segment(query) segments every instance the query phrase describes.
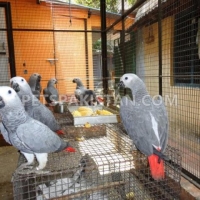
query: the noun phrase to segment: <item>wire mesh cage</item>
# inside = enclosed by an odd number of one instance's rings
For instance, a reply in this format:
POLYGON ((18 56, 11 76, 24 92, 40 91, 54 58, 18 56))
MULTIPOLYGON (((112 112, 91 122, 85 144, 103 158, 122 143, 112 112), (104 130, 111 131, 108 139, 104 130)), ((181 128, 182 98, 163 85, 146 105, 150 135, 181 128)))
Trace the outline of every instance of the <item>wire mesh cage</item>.
MULTIPOLYGON (((179 152, 175 149, 168 147, 166 153, 172 162, 169 164, 166 163, 165 172, 166 176, 164 180, 159 182, 155 181, 151 178, 147 163, 146 157, 136 150, 137 149, 132 150, 132 142, 121 128, 121 125, 107 124, 104 129, 100 129, 105 135, 98 136, 84 135, 84 140, 78 142, 73 139, 73 134, 71 134, 71 144, 78 150, 74 153, 69 153, 63 152, 50 154, 48 158, 48 162, 47 166, 42 173, 31 173, 25 169, 23 173, 14 172, 13 177, 14 199, 95 199, 142 199, 179 199, 180 189, 181 158, 179 152)), ((19 165, 25 161, 24 157, 21 155, 18 162, 19 165)), ((62 137, 65 138, 69 138, 69 134, 62 137)))
MULTIPOLYGON (((39 1, 31 0, 27 1, 23 0, 15 1, 11 0, 6 2, 0 1, 0 18, 2 22, 0 26, 0 63, 1 67, 0 80, 0 85, 9 85, 9 79, 14 76, 22 76, 28 81, 31 74, 38 72, 41 76, 41 84, 42 90, 46 87, 49 79, 55 77, 58 81, 55 87, 59 90, 59 100, 64 103, 64 114, 60 114, 59 107, 55 116, 65 132, 64 139, 70 139, 78 150, 75 154, 62 153, 49 155, 49 161, 46 174, 19 174, 15 173, 13 179, 15 199, 55 198, 88 199, 123 199, 128 198, 145 199, 178 199, 180 177, 181 153, 182 155, 182 171, 189 176, 189 180, 200 180, 199 162, 200 131, 199 124, 200 102, 199 98, 200 56, 200 5, 199 0, 166 0, 112 1, 116 4, 109 4, 110 1, 99 1, 105 3, 105 9, 99 4, 100 8, 84 6, 61 0, 45 0, 39 1), (119 103, 123 95, 132 95, 129 89, 117 91, 115 87, 123 73, 136 73, 144 82, 150 95, 153 97, 159 94, 163 96, 168 113, 169 125, 169 139, 166 154, 170 157, 171 163, 165 162, 166 179, 161 182, 155 182, 151 178, 145 155, 135 150, 131 152, 131 143, 122 125, 94 125, 89 129, 73 126, 73 121, 68 115, 65 108, 70 104, 77 104, 77 100, 74 94, 77 85, 72 82, 75 77, 80 78, 85 88, 94 90, 100 102, 119 111, 119 103), (80 160, 89 154, 89 165, 95 166, 92 172, 85 171, 82 178, 72 186, 73 176, 76 171, 80 170, 80 160), (102 143, 106 145, 110 144, 111 152, 102 152, 102 143), (73 138, 82 136, 85 140, 80 143, 73 138), (57 167, 53 163, 57 161, 57 167), (97 158, 101 158, 101 163, 97 158)), ((41 91, 40 102, 47 104, 41 91)), ((24 158, 20 156, 19 163, 24 162, 24 158)))
MULTIPOLYGON (((153 0, 151 1, 137 1, 130 10, 125 10, 121 15, 123 19, 117 21, 118 23, 112 25, 107 30, 107 37, 114 40, 113 67, 115 83, 118 83, 121 76, 125 73, 136 73, 144 82, 149 93, 154 98, 157 94, 162 95, 168 112, 169 126, 169 137, 168 144, 179 149, 182 153, 182 160, 184 176, 188 177, 196 182, 197 187, 199 187, 199 154, 198 156, 200 142, 199 137, 200 133, 199 122, 199 77, 200 73, 199 44, 199 10, 200 8, 199 1, 194 0, 180 1, 170 1, 172 0, 162 1, 153 0), (123 31, 116 31, 120 26, 123 31), (135 22, 130 22, 133 16, 135 22)), ((132 98, 131 92, 128 88, 127 90, 120 90, 120 95, 116 96, 114 103, 119 106, 121 96, 128 95, 132 98)))

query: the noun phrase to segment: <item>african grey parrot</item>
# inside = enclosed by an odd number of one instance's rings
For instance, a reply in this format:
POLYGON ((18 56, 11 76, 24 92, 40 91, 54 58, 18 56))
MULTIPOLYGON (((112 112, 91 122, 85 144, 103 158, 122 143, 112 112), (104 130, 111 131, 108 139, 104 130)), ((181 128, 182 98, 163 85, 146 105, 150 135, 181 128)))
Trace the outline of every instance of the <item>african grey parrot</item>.
POLYGON ((58 91, 54 86, 54 84, 57 84, 57 80, 55 78, 51 78, 48 82, 47 86, 43 91, 44 96, 47 103, 52 104, 50 103, 57 102, 59 99, 59 95, 58 91))
POLYGON ((167 145, 168 135, 168 121, 167 112, 163 101, 161 96, 158 96, 158 99, 154 98, 151 98, 147 90, 143 81, 135 74, 128 73, 123 75, 120 79, 119 87, 131 88, 132 93, 133 101, 126 97, 121 98, 120 111, 120 115, 123 124, 128 134, 137 148, 144 154, 149 157, 148 159, 152 176, 155 180, 160 180, 164 178, 164 164, 163 160, 168 160, 164 153, 167 145))
POLYGON ((42 87, 40 83, 41 79, 41 75, 37 73, 33 73, 30 77, 28 83, 30 87, 33 94, 39 99, 40 99, 40 94, 42 90, 42 87))
POLYGON ((32 94, 31 89, 26 80, 22 77, 17 76, 10 79, 11 87, 15 90, 22 101, 24 105, 25 109, 31 117, 43 123, 48 126, 51 130, 56 132, 59 134, 63 134, 63 132, 60 127, 55 118, 52 112, 44 105, 32 94))
POLYGON ((6 141, 7 141, 20 151, 25 157, 27 159, 27 163, 22 164, 17 170, 22 170, 28 166, 26 165, 31 165, 34 161, 34 156, 36 156, 39 166, 35 169, 42 170, 46 165, 47 161, 48 153, 54 152, 58 152, 64 150, 72 152, 76 151, 68 144, 68 143, 64 141, 44 124, 30 117, 25 110, 23 105, 19 97, 15 91, 11 87, 5 86, 0 86, 0 114, 2 121, 1 130, 6 141))
POLYGON ((86 89, 83 84, 82 81, 78 78, 74 78, 72 82, 77 84, 76 89, 74 93, 75 93, 75 97, 79 100, 81 104, 89 106, 87 105, 94 105, 94 104, 96 101, 98 105, 99 103, 97 99, 96 95, 93 90, 86 89))

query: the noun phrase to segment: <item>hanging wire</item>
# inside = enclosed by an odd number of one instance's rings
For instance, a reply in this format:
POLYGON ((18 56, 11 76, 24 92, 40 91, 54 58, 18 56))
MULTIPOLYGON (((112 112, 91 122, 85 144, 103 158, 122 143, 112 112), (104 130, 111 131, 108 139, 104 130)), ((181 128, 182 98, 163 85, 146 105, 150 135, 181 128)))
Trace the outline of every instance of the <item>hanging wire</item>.
POLYGON ((69 19, 70 25, 68 26, 72 26, 71 11, 71 0, 69 0, 69 13, 70 21, 69 19))

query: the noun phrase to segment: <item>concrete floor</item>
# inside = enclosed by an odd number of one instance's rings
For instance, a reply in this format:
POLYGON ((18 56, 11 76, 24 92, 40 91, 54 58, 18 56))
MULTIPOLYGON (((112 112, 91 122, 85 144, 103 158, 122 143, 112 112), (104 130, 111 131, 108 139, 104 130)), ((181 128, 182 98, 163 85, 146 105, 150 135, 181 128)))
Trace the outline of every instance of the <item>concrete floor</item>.
POLYGON ((3 200, 12 200, 13 198, 13 187, 11 181, 12 174, 16 168, 18 160, 18 154, 19 156, 17 149, 11 146, 1 146, 0 149, 0 199, 3 200))

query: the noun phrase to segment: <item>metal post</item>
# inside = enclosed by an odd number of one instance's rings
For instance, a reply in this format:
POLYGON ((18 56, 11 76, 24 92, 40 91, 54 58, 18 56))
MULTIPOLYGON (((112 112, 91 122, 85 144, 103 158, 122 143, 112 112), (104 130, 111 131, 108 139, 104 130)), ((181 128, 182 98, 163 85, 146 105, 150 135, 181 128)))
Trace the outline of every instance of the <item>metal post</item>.
POLYGON ((107 32, 105 31, 106 29, 106 2, 105 0, 101 0, 100 6, 101 18, 101 41, 102 57, 102 78, 103 82, 104 96, 104 105, 107 105, 107 99, 105 97, 107 96, 108 92, 108 83, 107 76, 108 78, 107 65, 107 34, 106 36, 107 32))
POLYGON ((12 77, 16 76, 15 61, 14 47, 13 34, 12 21, 11 8, 10 3, 6 3, 8 2, 2 4, 5 6, 6 12, 6 17, 7 33, 8 43, 9 57, 10 69, 10 73, 11 77, 12 77))
MULTIPOLYGON (((122 55, 123 71, 124 75, 126 72, 126 66, 127 68, 126 64, 125 60, 126 62, 125 47, 125 24, 124 22, 125 18, 123 18, 122 21, 122 26, 121 37, 120 41, 122 52, 121 51, 122 55)), ((122 10, 122 15, 124 15, 124 0, 121 0, 122 10)), ((128 94, 127 93, 127 91, 125 88, 124 90, 124 95, 128 94)))
POLYGON ((159 73, 158 71, 159 75, 159 95, 163 96, 162 95, 162 4, 161 0, 158 0, 158 45, 159 51, 158 49, 159 65, 159 73))
MULTIPOLYGON (((89 88, 89 71, 88 56, 88 35, 87 34, 89 33, 85 32, 85 52, 86 66, 86 80, 88 90, 89 88)), ((87 19, 84 19, 84 25, 86 32, 87 30, 87 19)))

